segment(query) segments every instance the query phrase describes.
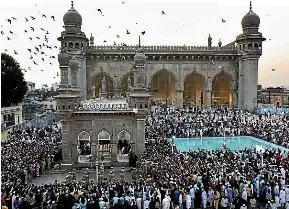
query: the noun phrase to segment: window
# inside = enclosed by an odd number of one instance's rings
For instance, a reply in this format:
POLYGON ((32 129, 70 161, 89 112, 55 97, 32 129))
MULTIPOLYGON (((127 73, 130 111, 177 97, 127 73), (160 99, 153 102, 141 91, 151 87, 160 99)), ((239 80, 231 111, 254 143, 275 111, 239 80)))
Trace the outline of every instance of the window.
POLYGON ((143 108, 141 103, 140 105, 140 109, 142 109, 143 108))
POLYGON ((73 48, 73 43, 71 41, 68 46, 68 48, 73 48))
POLYGON ((259 46, 256 42, 254 45, 254 50, 260 49, 259 48, 259 46))
POLYGON ((248 46, 248 50, 253 50, 253 46, 252 43, 249 43, 248 46))
POLYGON ((78 49, 79 49, 79 43, 75 43, 75 48, 78 49))
POLYGON ((65 110, 65 105, 64 106, 63 104, 62 109, 65 110))
POLYGON ((149 105, 145 104, 145 108, 148 108, 148 106, 149 105))

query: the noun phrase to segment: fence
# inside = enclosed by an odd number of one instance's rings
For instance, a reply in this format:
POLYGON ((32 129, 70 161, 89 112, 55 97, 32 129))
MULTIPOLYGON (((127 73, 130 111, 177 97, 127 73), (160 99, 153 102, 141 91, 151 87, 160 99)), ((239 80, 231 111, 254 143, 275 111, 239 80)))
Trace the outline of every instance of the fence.
POLYGON ((43 128, 45 127, 53 124, 53 121, 57 122, 60 119, 58 114, 56 113, 51 113, 51 114, 41 118, 39 118, 32 120, 26 121, 20 124, 18 124, 8 128, 9 130, 14 131, 20 130, 25 128, 28 127, 36 127, 43 128))

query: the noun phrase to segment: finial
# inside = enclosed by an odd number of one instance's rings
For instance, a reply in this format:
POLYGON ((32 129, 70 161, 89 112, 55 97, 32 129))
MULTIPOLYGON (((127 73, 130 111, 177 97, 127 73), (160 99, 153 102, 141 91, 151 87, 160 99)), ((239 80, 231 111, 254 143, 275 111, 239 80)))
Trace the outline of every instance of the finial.
POLYGON ((250 1, 250 10, 252 10, 252 1, 250 1))
POLYGON ((139 37, 139 47, 141 47, 141 43, 140 34, 139 37))
POLYGON ((71 7, 74 8, 74 4, 72 0, 71 3, 71 7))

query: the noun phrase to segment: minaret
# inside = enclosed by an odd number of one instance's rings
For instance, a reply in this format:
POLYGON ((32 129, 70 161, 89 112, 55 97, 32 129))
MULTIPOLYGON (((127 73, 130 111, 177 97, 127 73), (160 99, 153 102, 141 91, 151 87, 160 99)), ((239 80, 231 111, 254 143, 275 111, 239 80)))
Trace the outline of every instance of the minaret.
POLYGON ((212 47, 212 39, 209 33, 208 40, 208 47, 212 47))
POLYGON ((81 49, 75 50, 76 40, 80 41, 79 44, 85 41, 85 35, 81 31, 81 17, 75 10, 72 3, 71 9, 65 14, 63 19, 65 26, 65 31, 61 33, 61 37, 57 39, 61 42, 61 50, 58 56, 59 65, 60 69, 60 78, 61 78, 59 91, 59 95, 55 96, 57 104, 57 109, 60 116, 62 129, 62 157, 64 163, 74 163, 70 161, 72 159, 70 135, 70 119, 76 107, 80 104, 81 96, 81 90, 79 87, 79 81, 78 77, 79 73, 79 69, 84 69, 78 66, 83 62, 81 49), (76 38, 78 32, 80 39, 76 38), (68 46, 74 46, 71 48, 68 46))
POLYGON ((252 111, 257 108, 257 96, 258 74, 258 63, 259 59, 262 54, 262 42, 266 40, 259 31, 260 20, 259 16, 252 11, 252 3, 250 2, 249 12, 244 16, 241 22, 243 31, 243 33, 236 38, 237 49, 240 56, 239 61, 239 75, 238 98, 238 108, 244 109, 252 111))
MULTIPOLYGON (((84 32, 81 31, 82 22, 82 18, 80 14, 75 10, 73 0, 71 3, 71 8, 66 13, 63 17, 64 28, 65 30, 61 32, 61 36, 57 39, 61 42, 61 49, 62 53, 67 53, 70 57, 75 56, 75 59, 79 61, 80 63, 79 62, 80 67, 77 76, 78 84, 81 90, 81 94, 83 99, 86 99, 87 90, 86 87, 86 60, 84 55, 85 55, 86 48, 89 42, 89 41, 84 32)), ((70 76, 70 71, 69 73, 69 78, 70 76)))
POLYGON ((134 64, 133 68, 134 76, 134 84, 131 91, 130 96, 131 106, 134 108, 138 109, 138 112, 146 115, 150 107, 150 101, 149 101, 151 96, 146 86, 146 77, 147 79, 145 67, 146 61, 146 57, 140 43, 140 35, 139 37, 139 44, 134 57, 134 64))

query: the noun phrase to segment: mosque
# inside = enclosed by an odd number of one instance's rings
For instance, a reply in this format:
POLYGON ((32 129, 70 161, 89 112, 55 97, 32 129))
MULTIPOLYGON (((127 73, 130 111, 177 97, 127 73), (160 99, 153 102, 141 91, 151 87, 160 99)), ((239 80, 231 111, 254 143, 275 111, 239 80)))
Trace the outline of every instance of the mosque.
POLYGON ((63 16, 64 30, 58 39, 61 43, 61 50, 58 57, 60 68, 61 85, 59 90, 60 94, 57 98, 57 108, 61 117, 63 132, 63 159, 65 163, 77 164, 99 160, 100 156, 104 156, 112 162, 128 162, 127 153, 120 152, 119 142, 128 145, 137 156, 144 151, 144 124, 146 115, 151 105, 160 104, 174 105, 180 108, 184 105, 199 106, 207 108, 214 106, 221 106, 225 105, 254 111, 257 106, 258 61, 262 53, 262 42, 266 40, 259 31, 260 19, 252 10, 252 3, 248 12, 243 18, 241 22, 243 33, 237 36, 235 41, 223 46, 220 39, 217 46, 212 46, 212 38, 209 34, 207 46, 142 46, 140 42, 133 46, 121 45, 105 46, 95 45, 93 35, 88 39, 81 29, 82 23, 82 16, 75 10, 73 3, 67 13, 63 16))

